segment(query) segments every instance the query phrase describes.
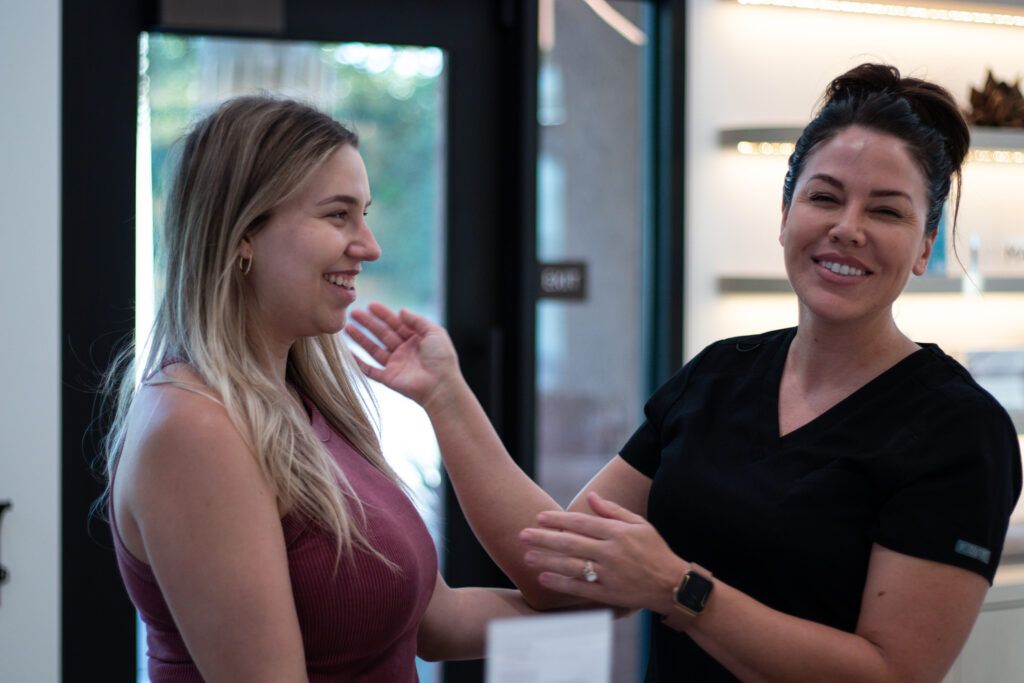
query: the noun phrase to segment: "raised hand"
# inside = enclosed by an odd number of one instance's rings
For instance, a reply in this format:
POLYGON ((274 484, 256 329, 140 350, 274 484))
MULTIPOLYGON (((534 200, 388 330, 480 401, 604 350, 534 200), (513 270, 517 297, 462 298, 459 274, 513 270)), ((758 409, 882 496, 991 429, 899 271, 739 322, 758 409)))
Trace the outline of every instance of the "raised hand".
POLYGON ((397 313, 380 303, 371 303, 366 311, 354 310, 349 314, 353 320, 372 334, 373 339, 351 323, 345 327, 346 334, 371 356, 381 367, 373 366, 357 358, 360 368, 368 377, 385 385, 424 406, 439 397, 450 383, 461 381, 456 352, 444 328, 404 309, 397 313))
POLYGON ((671 609, 672 590, 684 573, 687 563, 675 555, 653 527, 642 517, 591 491, 586 500, 596 515, 571 512, 542 512, 537 519, 538 527, 525 529, 520 534, 520 540, 530 548, 525 555, 526 564, 541 572, 538 581, 547 588, 593 601, 632 609, 644 608, 663 613, 671 609))

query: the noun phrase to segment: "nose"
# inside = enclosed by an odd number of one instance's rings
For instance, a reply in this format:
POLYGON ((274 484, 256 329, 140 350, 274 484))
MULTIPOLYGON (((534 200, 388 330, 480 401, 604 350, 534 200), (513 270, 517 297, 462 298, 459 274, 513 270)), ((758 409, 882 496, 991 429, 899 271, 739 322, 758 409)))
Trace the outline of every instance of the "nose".
POLYGON ((364 261, 375 261, 380 258, 382 251, 369 226, 364 219, 361 224, 359 231, 355 238, 349 245, 348 252, 351 257, 364 261))
POLYGON ((861 214, 857 207, 851 204, 839 217, 838 221, 830 228, 828 234, 830 242, 846 244, 853 246, 863 246, 865 242, 865 235, 861 218, 861 214))

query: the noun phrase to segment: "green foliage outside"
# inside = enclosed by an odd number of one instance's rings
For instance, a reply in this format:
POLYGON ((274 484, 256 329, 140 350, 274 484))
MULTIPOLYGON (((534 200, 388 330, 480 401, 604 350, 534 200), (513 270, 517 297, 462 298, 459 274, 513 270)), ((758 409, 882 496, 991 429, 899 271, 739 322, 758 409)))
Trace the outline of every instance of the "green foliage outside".
POLYGON ((150 111, 154 226, 158 231, 163 217, 165 188, 169 185, 175 145, 190 125, 226 98, 248 92, 272 91, 311 102, 360 134, 360 150, 369 172, 373 202, 368 220, 384 252, 380 261, 366 265, 360 283, 361 304, 377 299, 394 306, 407 306, 436 318, 442 314, 443 202, 443 55, 435 48, 324 44, 152 34, 143 39, 141 93, 147 97, 150 111))

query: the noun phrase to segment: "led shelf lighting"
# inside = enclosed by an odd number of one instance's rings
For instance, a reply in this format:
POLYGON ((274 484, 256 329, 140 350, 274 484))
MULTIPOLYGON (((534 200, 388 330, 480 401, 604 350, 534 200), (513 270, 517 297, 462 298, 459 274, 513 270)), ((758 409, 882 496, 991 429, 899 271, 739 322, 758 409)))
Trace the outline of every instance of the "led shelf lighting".
POLYGON ((996 10, 988 11, 980 7, 974 10, 968 10, 961 7, 923 6, 865 2, 857 2, 846 0, 737 0, 741 5, 760 6, 771 6, 801 9, 838 12, 942 21, 1017 27, 1024 27, 1024 14, 1011 14, 996 10))
POLYGON ((1019 150, 983 149, 972 149, 969 153, 967 160, 991 163, 1018 164, 1024 164, 1024 151, 1019 150))
MULTIPOLYGON (((794 151, 794 143, 802 129, 789 127, 772 128, 729 129, 721 131, 719 142, 724 149, 732 148, 741 154, 747 156, 778 156, 787 157, 794 151)), ((968 156, 968 161, 987 163, 1012 164, 1024 164, 1024 130, 975 127, 971 130, 972 146, 968 156)))

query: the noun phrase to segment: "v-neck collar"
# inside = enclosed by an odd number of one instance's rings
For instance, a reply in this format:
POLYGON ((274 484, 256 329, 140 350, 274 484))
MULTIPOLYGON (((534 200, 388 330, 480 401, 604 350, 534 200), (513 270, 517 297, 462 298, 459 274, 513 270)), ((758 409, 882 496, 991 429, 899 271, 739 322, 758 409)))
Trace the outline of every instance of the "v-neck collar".
POLYGON ((779 412, 779 395, 782 377, 788 352, 798 330, 794 327, 782 338, 764 375, 761 401, 763 433, 763 441, 766 451, 782 450, 789 444, 810 438, 828 429, 845 414, 868 401, 895 382, 900 381, 906 373, 926 361, 931 354, 928 349, 929 344, 919 344, 920 348, 912 352, 816 417, 784 435, 780 435, 779 412))

